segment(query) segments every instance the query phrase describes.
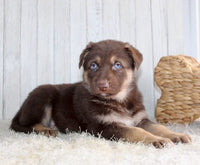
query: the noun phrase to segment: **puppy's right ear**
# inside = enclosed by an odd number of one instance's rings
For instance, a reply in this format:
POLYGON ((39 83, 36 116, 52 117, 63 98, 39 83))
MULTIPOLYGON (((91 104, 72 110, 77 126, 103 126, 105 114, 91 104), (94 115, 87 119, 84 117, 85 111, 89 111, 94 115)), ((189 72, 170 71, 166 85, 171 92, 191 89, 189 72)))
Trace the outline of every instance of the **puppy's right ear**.
POLYGON ((143 59, 143 57, 141 53, 135 48, 128 43, 125 44, 125 49, 129 52, 130 52, 131 55, 135 63, 137 69, 138 69, 143 59))
POLYGON ((93 42, 89 42, 89 43, 86 47, 82 52, 79 59, 79 67, 80 69, 83 64, 85 59, 85 57, 86 57, 88 53, 91 49, 94 43, 93 42))

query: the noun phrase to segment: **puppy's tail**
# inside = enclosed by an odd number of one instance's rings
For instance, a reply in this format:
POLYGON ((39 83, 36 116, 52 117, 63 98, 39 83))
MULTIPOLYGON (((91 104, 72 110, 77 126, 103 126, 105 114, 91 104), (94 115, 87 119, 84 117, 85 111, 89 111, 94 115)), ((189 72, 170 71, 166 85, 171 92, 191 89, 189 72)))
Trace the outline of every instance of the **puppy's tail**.
POLYGON ((18 112, 13 119, 11 123, 10 129, 18 132, 30 133, 34 130, 30 127, 27 127, 26 125, 26 127, 19 124, 19 120, 20 114, 21 113, 19 110, 18 112))

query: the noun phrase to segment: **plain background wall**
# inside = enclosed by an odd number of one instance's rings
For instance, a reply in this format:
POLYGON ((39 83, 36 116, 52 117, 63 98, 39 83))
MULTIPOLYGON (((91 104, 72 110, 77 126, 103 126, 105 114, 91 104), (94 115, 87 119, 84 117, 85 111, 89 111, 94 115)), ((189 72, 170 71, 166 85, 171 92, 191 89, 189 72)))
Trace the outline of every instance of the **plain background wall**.
POLYGON ((156 105, 156 101, 160 94, 154 83, 153 73, 155 67, 162 56, 180 54, 184 54, 192 56, 199 60, 200 58, 197 54, 199 53, 199 4, 198 0, 0 0, 0 118, 12 118, 19 108, 21 104, 31 90, 40 84, 53 83, 72 83, 81 80, 81 70, 78 69, 78 62, 80 53, 89 41, 97 41, 105 39, 116 39, 128 42, 140 50, 144 57, 144 60, 138 72, 138 80, 139 88, 143 95, 145 107, 150 117, 154 117, 154 110, 156 105))

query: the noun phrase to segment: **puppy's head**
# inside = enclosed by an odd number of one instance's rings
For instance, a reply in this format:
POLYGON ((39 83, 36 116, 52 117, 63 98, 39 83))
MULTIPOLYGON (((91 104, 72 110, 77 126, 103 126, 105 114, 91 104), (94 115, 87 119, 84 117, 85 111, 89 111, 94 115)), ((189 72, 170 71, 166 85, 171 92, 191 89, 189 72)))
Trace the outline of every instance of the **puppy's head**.
POLYGON ((82 65, 84 69, 83 78, 84 83, 92 95, 94 95, 106 98, 113 99, 120 101, 124 100, 129 92, 133 88, 134 82, 134 71, 136 67, 138 69, 142 61, 142 56, 140 52, 129 44, 117 41, 111 40, 107 40, 94 43, 89 43, 80 56, 79 69, 82 65))

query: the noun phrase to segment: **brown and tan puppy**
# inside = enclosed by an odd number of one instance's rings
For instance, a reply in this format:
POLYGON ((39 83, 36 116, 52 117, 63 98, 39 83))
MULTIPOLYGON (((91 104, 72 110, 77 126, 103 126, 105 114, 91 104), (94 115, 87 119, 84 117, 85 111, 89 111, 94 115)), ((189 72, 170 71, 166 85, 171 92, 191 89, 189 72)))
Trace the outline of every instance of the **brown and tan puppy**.
POLYGON ((16 131, 28 133, 32 132, 32 131, 44 133, 48 136, 57 136, 57 130, 66 134, 66 129, 73 131, 86 130, 95 135, 101 134, 104 137, 108 139, 112 138, 125 140, 131 142, 142 142, 146 144, 152 144, 160 149, 166 144, 168 145, 174 142, 179 142, 186 143, 191 142, 191 138, 187 135, 173 132, 169 130, 165 127, 151 122, 148 118, 143 105, 141 95, 137 88, 134 75, 134 70, 139 67, 142 61, 142 56, 139 51, 127 43, 111 40, 107 40, 96 43, 90 43, 84 50, 80 56, 80 60, 79 67, 84 67, 83 77, 83 81, 75 84, 49 85, 40 86, 31 92, 12 121, 11 128, 16 131))

